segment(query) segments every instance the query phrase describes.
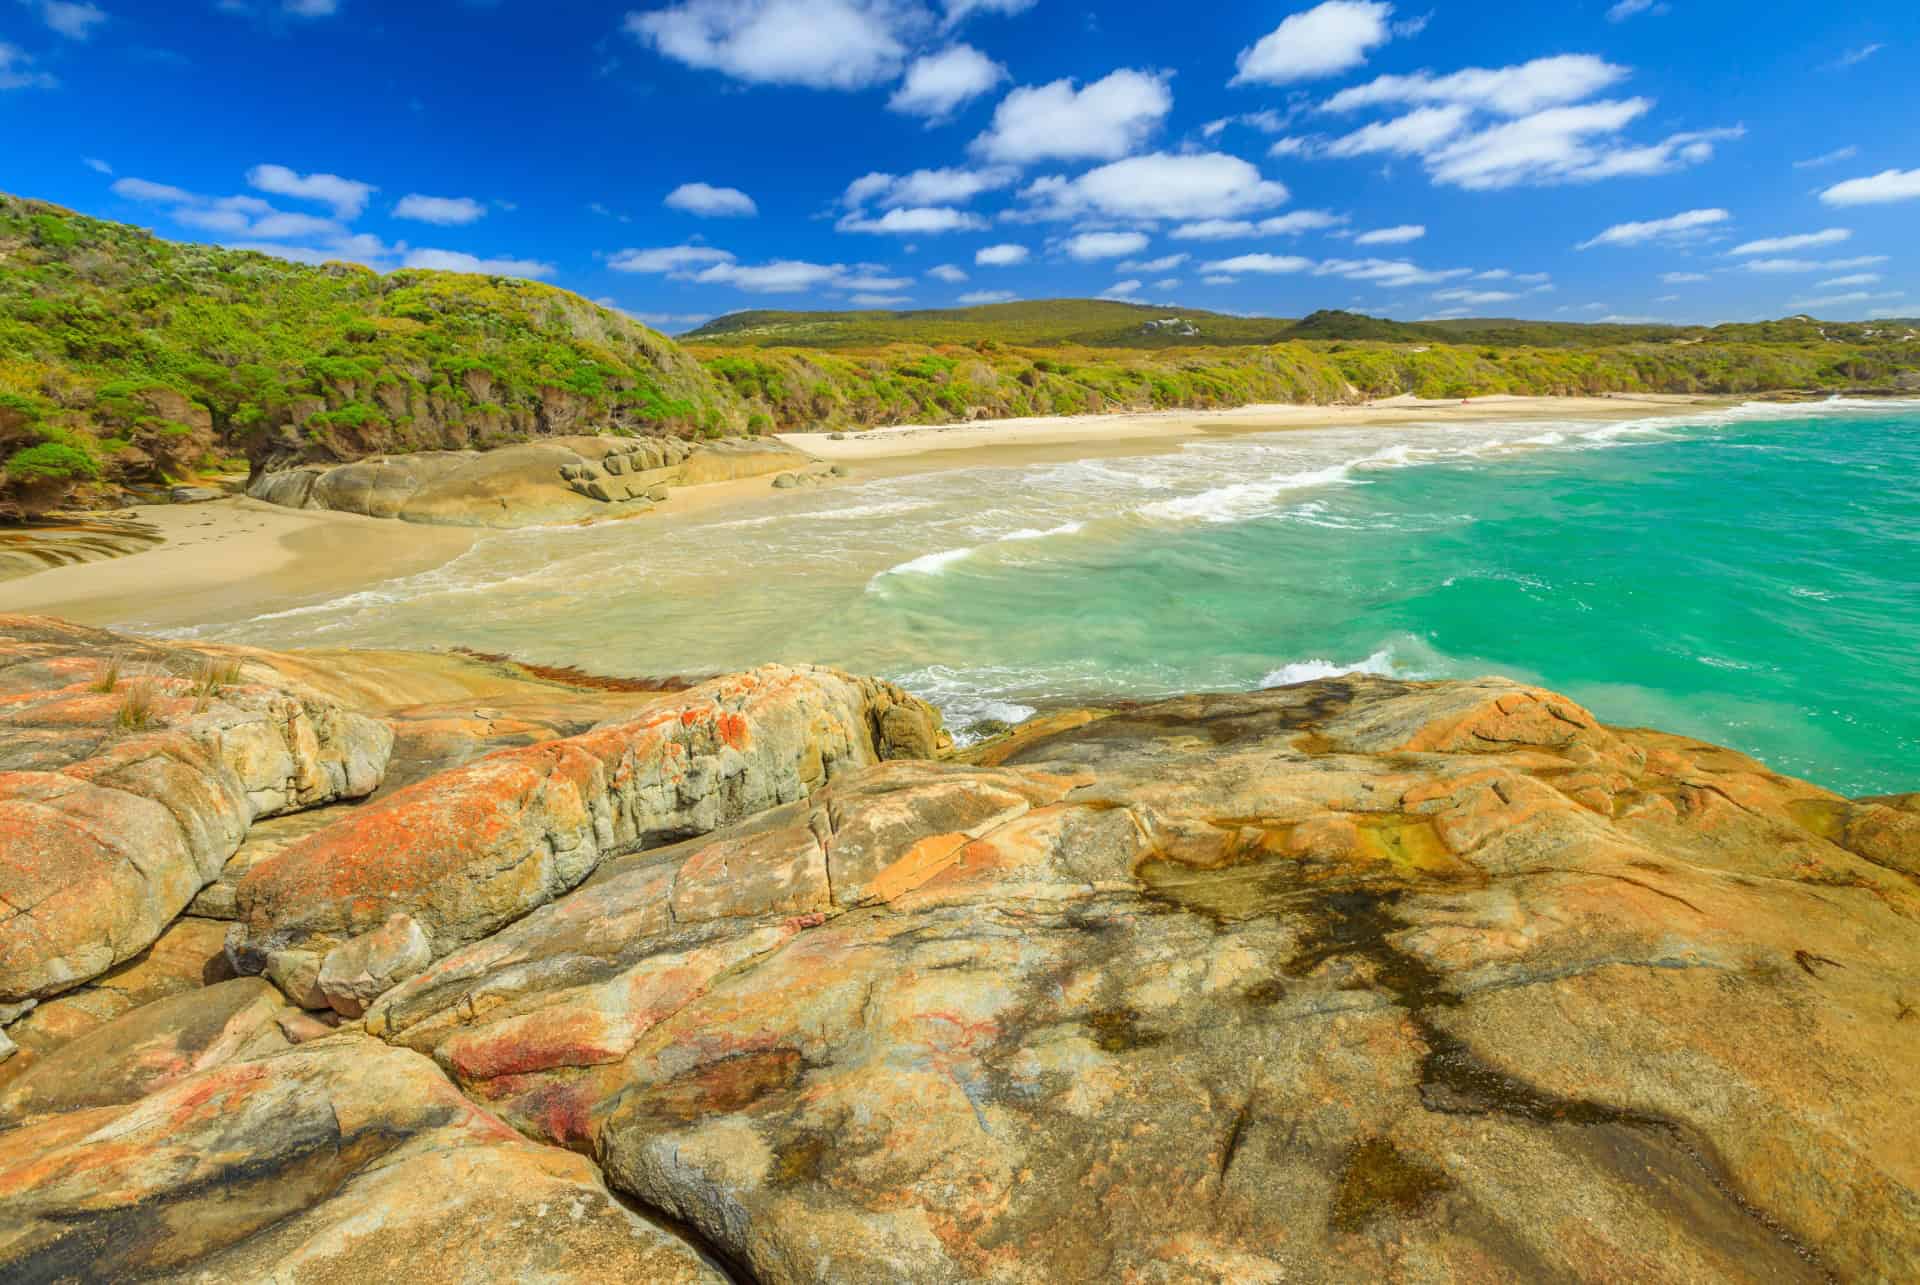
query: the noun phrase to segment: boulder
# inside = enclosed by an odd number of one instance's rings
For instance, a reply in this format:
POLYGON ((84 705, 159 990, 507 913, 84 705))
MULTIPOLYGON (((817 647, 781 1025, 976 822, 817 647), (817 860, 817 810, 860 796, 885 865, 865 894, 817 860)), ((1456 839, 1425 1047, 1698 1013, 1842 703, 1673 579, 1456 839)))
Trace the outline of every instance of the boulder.
POLYGON ((714 482, 738 480, 802 469, 815 461, 814 456, 775 439, 761 438, 737 438, 701 443, 684 462, 679 481, 685 485, 696 485, 714 482))
POLYGON ((1878 847, 1822 817, 1861 806, 1695 741, 1608 728, 1565 697, 1509 683, 1411 684, 1357 676, 1245 696, 1200 697, 1053 723, 999 748, 1000 766, 892 762, 838 775, 820 791, 701 839, 607 861, 580 889, 440 959, 372 1005, 367 1030, 435 1057, 467 1092, 529 1135, 593 1155, 616 1190, 695 1229, 754 1280, 1071 1281, 1117 1280, 1900 1279, 1920 1251, 1920 1154, 1915 1153, 1919 888, 1878 847))
POLYGON ((370 793, 378 783, 393 741, 387 726, 315 696, 223 674, 211 658, 183 649, 159 648, 31 617, 0 617, 0 1002, 51 996, 79 985, 146 949, 221 869, 256 819, 370 793))
POLYGON ((485 936, 579 883, 608 857, 680 840, 798 798, 845 771, 935 744, 938 714, 895 687, 818 668, 772 666, 707 684, 649 707, 638 717, 563 739, 497 753, 393 793, 291 844, 248 870, 235 887, 236 922, 228 952, 240 970, 297 979, 297 1002, 326 994, 315 966, 352 939, 404 914, 420 928, 434 957, 485 936))
POLYGON ((530 1143, 460 1096, 429 1060, 344 1033, 273 1055, 232 1061, 173 1080, 136 1101, 54 1114, 0 1135, 0 1275, 15 1281, 68 1279, 365 1281, 404 1271, 411 1281, 447 1283, 487 1280, 629 1280, 681 1285, 726 1281, 694 1248, 613 1200, 586 1158, 530 1143))

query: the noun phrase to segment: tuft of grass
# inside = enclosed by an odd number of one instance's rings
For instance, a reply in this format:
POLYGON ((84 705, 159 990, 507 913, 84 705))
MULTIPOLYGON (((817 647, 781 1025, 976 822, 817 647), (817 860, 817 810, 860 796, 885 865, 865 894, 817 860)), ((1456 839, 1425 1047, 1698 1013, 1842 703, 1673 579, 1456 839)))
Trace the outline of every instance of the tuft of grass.
POLYGON ((117 653, 110 656, 103 671, 90 687, 90 691, 103 694, 110 694, 116 690, 121 678, 125 659, 117 653))
POLYGON ((227 688, 239 684, 241 677, 241 666, 239 661, 229 658, 205 657, 194 679, 193 694, 195 698, 193 713, 200 713, 227 688))
POLYGON ((143 731, 155 726, 159 720, 156 708, 157 691, 152 678, 143 678, 129 683, 115 716, 115 727, 123 731, 143 731))

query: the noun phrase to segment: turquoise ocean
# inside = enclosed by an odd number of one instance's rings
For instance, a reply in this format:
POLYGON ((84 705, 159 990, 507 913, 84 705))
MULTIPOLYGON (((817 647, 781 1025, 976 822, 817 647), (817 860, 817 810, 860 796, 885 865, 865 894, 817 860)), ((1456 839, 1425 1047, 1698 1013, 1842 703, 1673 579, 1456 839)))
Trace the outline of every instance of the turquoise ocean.
POLYGON ((1075 700, 1259 687, 1354 671, 1427 679, 1498 673, 1563 690, 1611 723, 1655 726, 1732 746, 1850 796, 1920 789, 1920 402, 1835 401, 1809 405, 1755 405, 1672 418, 1606 422, 1536 420, 1211 436, 1159 455, 946 471, 854 482, 702 519, 490 534, 449 565, 341 598, 201 624, 192 635, 279 646, 462 646, 623 675, 705 674, 771 660, 813 660, 889 676, 941 705, 957 728, 1075 700))

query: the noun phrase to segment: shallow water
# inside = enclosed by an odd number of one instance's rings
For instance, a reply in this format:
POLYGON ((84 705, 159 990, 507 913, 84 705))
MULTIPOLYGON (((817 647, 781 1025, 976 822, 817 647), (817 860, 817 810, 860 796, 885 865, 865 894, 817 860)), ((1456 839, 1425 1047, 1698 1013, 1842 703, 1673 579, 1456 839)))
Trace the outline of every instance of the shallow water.
POLYGON ((893 677, 944 706, 953 722, 1018 717, 1042 702, 1276 684, 1351 670, 1424 677, 1502 673, 1564 690, 1611 722, 1659 726, 1742 748, 1781 770, 1853 795, 1920 788, 1920 403, 1829 402, 1814 406, 1754 406, 1684 418, 1605 423, 1542 421, 1308 431, 1200 440, 1168 455, 942 472, 869 481, 792 497, 765 511, 664 528, 633 523, 488 535, 452 564, 360 593, 245 620, 210 621, 195 634, 271 645, 466 646, 620 674, 706 673, 771 660, 820 660, 893 677))

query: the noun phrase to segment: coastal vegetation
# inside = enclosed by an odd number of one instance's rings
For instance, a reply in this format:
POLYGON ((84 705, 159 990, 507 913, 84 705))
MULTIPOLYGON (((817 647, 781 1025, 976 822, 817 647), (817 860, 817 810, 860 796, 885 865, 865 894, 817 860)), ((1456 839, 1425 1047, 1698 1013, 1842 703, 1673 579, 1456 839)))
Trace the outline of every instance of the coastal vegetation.
POLYGON ((1325 311, 1301 319, 1251 318, 1099 300, 1052 300, 933 311, 814 313, 750 311, 721 318, 676 342, 615 311, 551 286, 505 277, 293 263, 258 253, 165 241, 134 227, 86 217, 45 203, 0 195, 0 520, 136 495, 210 471, 265 470, 426 450, 487 448, 576 433, 702 437, 1001 417, 1224 407, 1263 402, 1331 404, 1410 394, 1426 398, 1623 393, 1754 394, 1920 386, 1920 337, 1913 322, 1829 323, 1806 318, 1719 327, 1594 326, 1489 319, 1410 323, 1325 311))

